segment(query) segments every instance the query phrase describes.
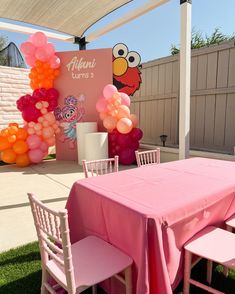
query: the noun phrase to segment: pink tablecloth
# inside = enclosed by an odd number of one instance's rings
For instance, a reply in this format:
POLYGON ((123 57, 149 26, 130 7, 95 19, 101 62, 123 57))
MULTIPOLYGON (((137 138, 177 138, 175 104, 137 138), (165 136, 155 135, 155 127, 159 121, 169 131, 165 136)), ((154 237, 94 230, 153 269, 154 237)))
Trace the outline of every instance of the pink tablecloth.
POLYGON ((113 244, 134 258, 133 274, 134 294, 170 294, 177 285, 182 277, 183 261, 182 249, 185 242, 204 227, 211 224, 221 226, 224 220, 235 212, 235 162, 198 158, 184 160, 156 165, 149 165, 103 176, 76 181, 71 190, 67 204, 71 234, 71 241, 74 242, 88 235, 96 235, 113 244))

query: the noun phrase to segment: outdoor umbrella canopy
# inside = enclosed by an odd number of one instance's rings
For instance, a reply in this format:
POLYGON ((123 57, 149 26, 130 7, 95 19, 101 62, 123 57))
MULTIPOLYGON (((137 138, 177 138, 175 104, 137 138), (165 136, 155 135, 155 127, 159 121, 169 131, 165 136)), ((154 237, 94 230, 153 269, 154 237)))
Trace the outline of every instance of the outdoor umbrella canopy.
POLYGON ((50 0, 52 1, 44 0, 0 0, 0 17, 14 20, 44 27, 75 36, 82 37, 86 30, 100 19, 116 9, 127 3, 133 1, 131 0, 90 0, 50 0))

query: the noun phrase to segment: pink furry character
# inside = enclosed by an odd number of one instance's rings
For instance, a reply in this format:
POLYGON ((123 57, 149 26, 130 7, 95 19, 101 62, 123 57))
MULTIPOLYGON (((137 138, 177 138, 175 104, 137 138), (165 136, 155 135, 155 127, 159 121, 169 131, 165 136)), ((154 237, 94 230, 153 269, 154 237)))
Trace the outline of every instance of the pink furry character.
POLYGON ((69 147, 70 149, 74 149, 75 148, 76 140, 76 123, 82 120, 83 117, 85 113, 84 105, 85 97, 82 93, 78 98, 71 96, 64 98, 64 104, 63 108, 58 106, 54 111, 54 113, 56 120, 60 121, 60 125, 63 129, 63 134, 58 138, 62 142, 66 142, 64 141, 68 140, 69 147))

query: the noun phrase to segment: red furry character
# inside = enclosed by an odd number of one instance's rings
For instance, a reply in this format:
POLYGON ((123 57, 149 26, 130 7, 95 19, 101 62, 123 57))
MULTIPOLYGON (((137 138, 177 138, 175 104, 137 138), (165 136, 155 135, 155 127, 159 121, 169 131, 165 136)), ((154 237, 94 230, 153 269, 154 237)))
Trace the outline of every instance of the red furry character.
POLYGON ((142 81, 140 75, 141 73, 139 69, 140 60, 140 56, 137 52, 133 51, 129 52, 127 46, 121 43, 119 43, 113 47, 113 83, 117 88, 121 92, 123 92, 130 96, 134 94, 139 88, 142 81))

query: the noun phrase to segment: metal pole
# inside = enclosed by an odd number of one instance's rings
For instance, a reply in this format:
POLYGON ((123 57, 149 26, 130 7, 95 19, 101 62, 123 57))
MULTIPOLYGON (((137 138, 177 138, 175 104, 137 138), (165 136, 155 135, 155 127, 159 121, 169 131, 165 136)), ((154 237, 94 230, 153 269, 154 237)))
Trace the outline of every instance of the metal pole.
POLYGON ((181 10, 181 22, 180 55, 180 86, 179 109, 179 159, 189 158, 190 138, 190 87, 191 65, 191 5, 191 0, 180 0, 181 10))

